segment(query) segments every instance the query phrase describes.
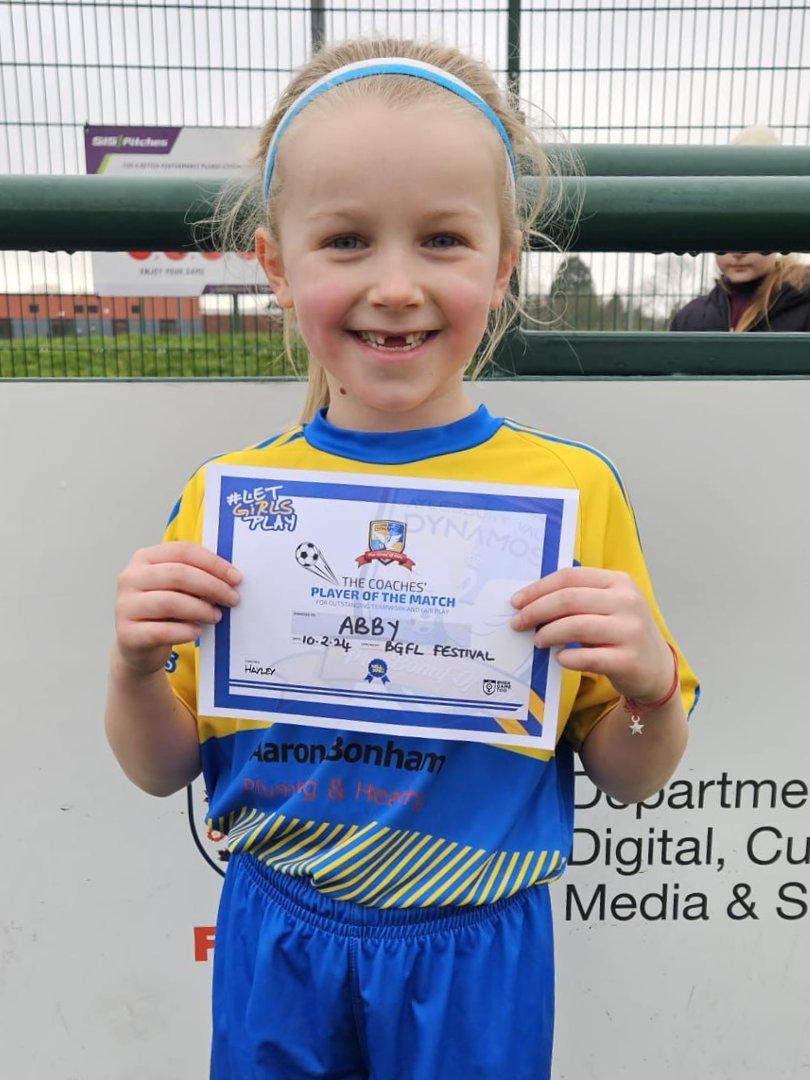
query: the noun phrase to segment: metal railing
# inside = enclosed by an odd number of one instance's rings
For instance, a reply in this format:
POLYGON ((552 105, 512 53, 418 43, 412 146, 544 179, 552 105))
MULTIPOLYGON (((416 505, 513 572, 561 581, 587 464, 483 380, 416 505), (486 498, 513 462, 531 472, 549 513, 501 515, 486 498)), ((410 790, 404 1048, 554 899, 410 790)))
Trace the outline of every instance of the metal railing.
MULTIPOLYGON (((734 245, 749 250, 790 248, 810 252, 810 175, 692 176, 608 176, 560 178, 569 207, 580 216, 571 250, 722 250, 734 245)), ((216 198, 220 185, 171 180, 134 180, 88 177, 0 178, 0 246, 56 250, 127 250, 139 244, 158 250, 191 249, 206 236, 194 225, 216 198)), ((810 375, 810 339, 803 335, 673 335, 638 333, 523 332, 514 333, 502 346, 493 372, 502 376, 740 375, 745 374, 810 375)), ((114 371, 92 361, 93 342, 70 342, 64 332, 53 344, 44 373, 53 376, 120 374, 150 376, 286 374, 279 324, 268 322, 242 340, 241 370, 221 357, 222 326, 217 325, 215 334, 191 335, 186 348, 153 334, 154 355, 148 359, 130 338, 119 342, 114 371)), ((24 350, 1 370, 7 376, 27 377, 35 373, 24 350)), ((527 176, 521 183, 536 198, 537 180, 527 176)), ((807 169, 807 155, 794 155, 794 168, 807 169)), ((0 357, 12 347, 0 340, 0 357)), ((669 151, 655 152, 663 164, 669 151)))
MULTIPOLYGON (((548 181, 551 198, 559 185, 564 193, 561 229, 567 235, 569 251, 672 252, 676 253, 731 250, 810 251, 810 175, 754 176, 614 175, 564 178, 548 181)), ((0 248, 36 251, 124 251, 142 248, 162 252, 211 246, 205 233, 192 225, 208 215, 220 189, 218 184, 178 180, 40 176, 0 178, 0 248)), ((538 195, 538 180, 528 176, 521 182, 532 198, 538 195)))
MULTIPOLYGON (((0 0, 0 172, 45 185, 16 195, 9 186, 0 195, 8 208, 26 196, 29 208, 0 221, 0 375, 247 375, 288 372, 275 324, 252 297, 204 300, 194 317, 186 317, 185 301, 165 298, 161 315, 146 318, 139 298, 133 296, 125 319, 108 298, 95 296, 87 238, 101 226, 102 208, 59 238, 48 215, 59 218, 59 205, 43 208, 52 179, 84 172, 84 124, 257 127, 291 74, 318 43, 371 33, 440 38, 484 59, 522 101, 530 118, 543 121, 540 108, 565 136, 578 146, 584 166, 583 207, 567 273, 554 251, 529 255, 530 311, 545 312, 549 295, 566 290, 566 311, 545 351, 548 362, 557 348, 563 369, 572 343, 588 371, 611 346, 570 332, 571 326, 635 331, 620 348, 645 363, 644 331, 666 329, 673 310, 712 285, 712 251, 725 247, 806 251, 806 179, 810 137, 810 0, 742 0, 738 2, 625 0, 470 3, 453 0, 400 0, 372 5, 342 2, 258 4, 246 0, 0 0), (767 124, 784 145, 765 148, 727 146, 740 130, 753 123, 767 124), (30 318, 13 319, 1 309, 6 293, 15 293, 30 318), (746 185, 745 176, 763 176, 762 154, 767 154, 767 179, 746 185), (571 291, 571 281, 584 282, 584 292, 571 291)), ((108 240, 125 250, 126 220, 112 207, 104 220, 108 240)), ((774 348, 801 352, 781 334, 774 348)), ((186 237, 176 215, 166 232, 186 237)), ((655 349, 687 349, 687 342, 665 347, 656 337, 655 349)), ((151 207, 155 232, 161 207, 151 207)), ((52 195, 63 200, 66 190, 55 186, 52 195)), ((668 353, 679 371, 689 366, 668 353)), ((565 181, 575 199, 577 182, 565 181)))

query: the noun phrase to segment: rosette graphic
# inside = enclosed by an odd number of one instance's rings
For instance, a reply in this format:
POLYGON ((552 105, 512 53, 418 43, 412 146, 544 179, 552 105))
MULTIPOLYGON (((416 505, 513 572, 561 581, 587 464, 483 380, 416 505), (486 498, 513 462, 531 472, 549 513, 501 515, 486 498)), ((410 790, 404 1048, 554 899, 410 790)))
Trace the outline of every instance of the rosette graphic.
POLYGON ((295 556, 297 562, 302 568, 327 581, 337 586, 339 582, 322 552, 315 543, 309 541, 300 543, 296 549, 295 556))

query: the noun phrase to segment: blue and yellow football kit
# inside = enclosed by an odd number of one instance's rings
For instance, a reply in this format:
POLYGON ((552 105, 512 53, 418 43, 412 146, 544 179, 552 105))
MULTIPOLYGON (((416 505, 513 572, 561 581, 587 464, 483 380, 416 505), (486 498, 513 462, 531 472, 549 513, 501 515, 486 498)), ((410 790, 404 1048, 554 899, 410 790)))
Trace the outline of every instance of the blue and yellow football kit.
MULTIPOLYGON (((174 691, 198 719, 202 763, 212 826, 227 834, 231 854, 217 927, 212 1075, 216 1080, 316 1077, 545 1077, 549 1075, 553 1006, 551 918, 546 883, 564 873, 573 837, 573 753, 619 698, 607 678, 564 671, 556 752, 303 726, 268 720, 197 715, 197 649, 180 645, 169 676, 174 691)), ((551 437, 479 409, 453 425, 421 431, 364 434, 334 427, 322 416, 256 446, 215 459, 222 464, 513 484, 579 490, 575 556, 576 563, 628 572, 645 596, 667 640, 671 640, 655 603, 627 496, 612 463, 591 448, 551 437)), ((188 484, 167 526, 166 539, 200 541, 206 469, 204 465, 188 484)), ((698 695, 695 677, 681 656, 681 689, 685 710, 690 712, 698 695)))

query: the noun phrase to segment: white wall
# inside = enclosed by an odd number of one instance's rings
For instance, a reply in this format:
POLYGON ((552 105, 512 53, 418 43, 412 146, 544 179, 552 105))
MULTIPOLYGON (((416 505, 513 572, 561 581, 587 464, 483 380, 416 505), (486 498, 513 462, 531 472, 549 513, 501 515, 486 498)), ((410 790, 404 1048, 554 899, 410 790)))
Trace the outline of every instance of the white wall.
MULTIPOLYGON (((552 432, 593 443, 617 460, 631 491, 658 596, 672 629, 702 678, 703 694, 686 759, 668 792, 683 808, 582 809, 575 855, 595 862, 572 870, 556 887, 559 1001, 555 1080, 754 1080, 810 1076, 810 867, 807 862, 810 750, 806 712, 810 511, 806 477, 810 448, 810 382, 593 382, 484 383, 474 393, 492 408, 552 432), (606 841, 630 836, 658 842, 666 828, 683 865, 647 867, 630 875, 606 861, 606 841), (728 807, 738 780, 774 780, 781 791, 776 807, 751 805, 751 788, 742 788, 740 808, 728 807), (633 909, 665 884, 670 896, 667 919, 644 918, 633 909), (734 920, 726 910, 740 885, 750 886, 756 917, 734 920), (794 837, 794 860, 757 865, 787 845, 773 832, 748 840, 757 827, 794 837), (687 785, 720 780, 705 788, 703 809, 683 809, 687 785), (708 829, 712 830, 712 866, 687 864, 704 856, 708 829), (598 914, 599 886, 604 886, 605 916, 598 914)), ((3 851, 0 873, 0 1043, 3 1074, 21 1080, 183 1080, 206 1076, 210 963, 194 960, 194 928, 212 925, 220 880, 193 845, 183 794, 159 802, 126 782, 102 740, 101 721, 115 575, 136 547, 155 541, 185 479, 199 463, 216 453, 263 439, 294 421, 302 391, 293 384, 6 383, 0 387, 0 645, 3 851)), ((662 902, 650 896, 644 911, 656 915, 662 902)), ((583 784, 578 797, 587 804, 594 791, 583 784)), ((214 860, 218 845, 203 840, 214 860)))

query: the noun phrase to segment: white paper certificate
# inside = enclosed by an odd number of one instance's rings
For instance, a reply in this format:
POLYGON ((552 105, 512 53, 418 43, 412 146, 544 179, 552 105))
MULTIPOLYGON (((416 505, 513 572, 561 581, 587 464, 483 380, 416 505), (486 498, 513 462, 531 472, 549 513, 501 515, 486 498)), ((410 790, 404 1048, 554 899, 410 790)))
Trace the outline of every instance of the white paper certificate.
POLYGON ((512 631, 510 596, 522 585, 572 564, 578 491, 368 475, 208 465, 202 542, 241 569, 240 603, 201 636, 199 713, 263 719, 348 730, 554 748, 560 697, 560 667, 548 651, 533 648, 533 633, 512 631))

